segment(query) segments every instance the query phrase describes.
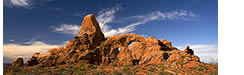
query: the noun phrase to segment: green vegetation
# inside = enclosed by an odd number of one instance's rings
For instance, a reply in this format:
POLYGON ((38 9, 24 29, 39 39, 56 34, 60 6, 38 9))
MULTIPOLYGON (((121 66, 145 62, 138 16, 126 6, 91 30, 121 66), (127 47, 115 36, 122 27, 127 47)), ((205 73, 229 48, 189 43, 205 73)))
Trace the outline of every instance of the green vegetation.
POLYGON ((161 69, 160 70, 160 71, 164 71, 166 67, 164 65, 160 64, 161 65, 157 65, 157 68, 161 69))
POLYGON ((86 68, 91 69, 95 69, 96 67, 96 66, 92 64, 88 64, 88 67, 86 68))
POLYGON ((64 68, 57 68, 56 71, 64 71, 66 69, 64 68))
POLYGON ((114 63, 110 66, 117 67, 117 65, 118 64, 114 63))
POLYGON ((11 69, 13 72, 19 72, 23 70, 19 67, 15 67, 11 69))
POLYGON ((93 71, 93 75, 107 75, 103 70, 97 69, 93 71))
POLYGON ((114 70, 113 73, 113 75, 121 75, 122 73, 120 71, 114 70))
POLYGON ((167 64, 149 65, 145 66, 141 65, 137 65, 133 66, 129 65, 119 66, 113 64, 107 65, 103 65, 85 64, 74 64, 72 65, 64 65, 60 66, 46 67, 45 65, 41 65, 35 66, 31 68, 25 67, 18 67, 4 68, 4 75, 37 75, 41 74, 48 75, 90 75, 138 75, 142 74, 151 75, 171 75, 175 74, 184 75, 193 75, 197 74, 198 75, 202 74, 205 75, 205 74, 210 75, 218 75, 218 71, 217 66, 214 65, 211 67, 215 69, 210 69, 209 66, 207 67, 203 64, 198 65, 195 67, 188 67, 190 68, 182 67, 184 68, 176 66, 179 64, 167 64))
POLYGON ((152 72, 156 70, 157 69, 153 67, 149 67, 148 71, 151 71, 152 72))
POLYGON ((131 69, 127 67, 123 67, 122 71, 125 72, 129 71, 131 69))
POLYGON ((168 72, 166 72, 160 71, 162 72, 158 72, 158 75, 174 75, 168 72))

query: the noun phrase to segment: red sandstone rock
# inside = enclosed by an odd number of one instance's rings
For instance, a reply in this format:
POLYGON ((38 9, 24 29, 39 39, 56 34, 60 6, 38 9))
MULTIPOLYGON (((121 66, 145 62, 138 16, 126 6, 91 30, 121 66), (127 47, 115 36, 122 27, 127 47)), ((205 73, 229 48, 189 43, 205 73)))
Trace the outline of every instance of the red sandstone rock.
POLYGON ((64 47, 56 47, 58 48, 53 48, 49 50, 47 51, 52 54, 56 54, 62 52, 63 48, 64 47))
POLYGON ((170 44, 172 43, 166 40, 167 39, 163 39, 159 41, 168 46, 173 46, 170 44))
POLYGON ((193 50, 188 47, 190 46, 187 46, 184 51, 185 53, 189 54, 194 55, 194 51, 193 50))
POLYGON ((95 15, 89 14, 91 15, 87 15, 84 19, 82 23, 82 25, 80 31, 78 35, 79 36, 83 38, 87 38, 89 40, 90 44, 94 44, 96 46, 100 45, 101 42, 105 40, 105 39, 104 35, 100 29, 99 25, 96 20, 95 15))
POLYGON ((17 57, 17 59, 16 57, 12 63, 12 66, 16 67, 19 66, 17 67, 22 66, 23 66, 24 63, 23 58, 17 57))
POLYGON ((135 65, 140 64, 144 65, 151 64, 174 63, 189 62, 199 62, 200 59, 196 56, 193 55, 193 50, 192 50, 188 47, 183 51, 180 50, 172 46, 170 42, 164 39, 163 40, 159 40, 154 37, 145 38, 139 35, 135 34, 122 34, 105 38, 96 20, 94 15, 89 15, 84 18, 79 34, 76 36, 70 41, 69 41, 65 47, 60 47, 51 49, 46 53, 37 53, 32 55, 32 57, 27 60, 27 65, 31 66, 36 65, 42 64, 43 65, 52 66, 66 64, 80 63, 99 64, 108 64, 113 63, 125 65, 135 65))

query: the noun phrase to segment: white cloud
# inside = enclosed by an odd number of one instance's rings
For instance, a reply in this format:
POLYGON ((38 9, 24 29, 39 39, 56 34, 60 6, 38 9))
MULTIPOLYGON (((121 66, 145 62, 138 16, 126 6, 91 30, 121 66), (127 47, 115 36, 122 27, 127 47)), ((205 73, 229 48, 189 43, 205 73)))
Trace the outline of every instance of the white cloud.
POLYGON ((196 51, 199 52, 211 52, 215 51, 216 52, 218 50, 216 46, 212 45, 190 45, 190 49, 191 48, 196 51))
POLYGON ((109 25, 108 24, 114 21, 115 17, 115 13, 121 9, 119 7, 115 7, 111 9, 104 9, 104 10, 99 12, 97 19, 103 32, 106 37, 109 36, 131 32, 136 30, 135 28, 137 25, 144 24, 151 21, 156 21, 154 20, 159 21, 169 19, 178 19, 182 18, 183 19, 187 19, 187 17, 192 17, 195 15, 190 11, 184 10, 169 12, 163 12, 159 11, 153 12, 149 14, 143 15, 133 16, 130 18, 134 18, 138 20, 139 21, 137 21, 125 26, 126 27, 115 28, 117 29, 111 29, 111 26, 109 25))
POLYGON ((146 38, 149 36, 147 35, 142 34, 140 35, 146 38))
MULTIPOLYGON (((20 7, 29 9, 33 8, 35 4, 45 2, 50 2, 55 0, 3 0, 3 5, 10 8, 16 7, 20 7)), ((58 8, 54 8, 56 10, 60 10, 58 8)))
POLYGON ((201 61, 208 63, 213 62, 217 63, 218 61, 218 53, 194 53, 198 56, 199 56, 201 61))
POLYGON ((11 7, 17 7, 30 8, 33 2, 33 0, 5 0, 3 1, 5 6, 13 8, 11 7))
MULTIPOLYGON (((199 56, 201 61, 208 63, 211 62, 217 62, 218 58, 218 50, 217 46, 213 45, 200 44, 196 45, 192 45, 188 44, 190 47, 190 48, 194 50, 195 55, 199 56)), ((184 50, 185 47, 179 46, 176 47, 182 50, 184 50)))
POLYGON ((105 36, 106 36, 112 32, 113 34, 113 30, 110 30, 111 26, 108 25, 108 23, 112 23, 110 22, 114 21, 115 15, 116 12, 121 9, 118 5, 117 7, 113 7, 112 9, 104 9, 98 13, 98 16, 96 18, 100 26, 102 31, 104 32, 105 36))
POLYGON ((79 25, 69 24, 62 24, 58 27, 56 27, 52 26, 52 28, 56 29, 53 31, 57 32, 60 32, 66 34, 77 35, 79 33, 80 27, 79 25))
POLYGON ((218 58, 218 50, 217 46, 213 45, 190 45, 190 48, 192 48, 197 56, 199 56, 201 61, 208 62, 206 63, 213 62, 217 62, 218 58))
POLYGON ((14 42, 16 40, 10 39, 9 40, 10 42, 14 42))
MULTIPOLYGON (((39 52, 41 52, 39 53, 45 52, 50 49, 53 48, 59 47, 60 46, 64 46, 62 45, 54 45, 48 44, 40 41, 37 41, 30 43, 30 45, 13 44, 4 44, 3 47, 3 56, 6 58, 8 58, 12 60, 17 57, 21 57, 25 58, 25 61, 27 57, 28 58, 32 56, 32 54, 39 52)), ((13 62, 11 61, 3 61, 6 62, 13 62)))

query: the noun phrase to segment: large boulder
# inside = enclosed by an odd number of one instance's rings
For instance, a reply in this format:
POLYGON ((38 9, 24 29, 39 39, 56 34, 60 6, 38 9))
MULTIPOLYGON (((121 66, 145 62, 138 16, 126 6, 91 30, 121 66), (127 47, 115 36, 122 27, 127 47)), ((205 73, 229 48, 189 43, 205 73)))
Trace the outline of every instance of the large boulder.
POLYGON ((24 65, 24 61, 23 58, 19 57, 17 57, 17 59, 16 57, 12 63, 12 66, 16 67, 23 66, 24 65))

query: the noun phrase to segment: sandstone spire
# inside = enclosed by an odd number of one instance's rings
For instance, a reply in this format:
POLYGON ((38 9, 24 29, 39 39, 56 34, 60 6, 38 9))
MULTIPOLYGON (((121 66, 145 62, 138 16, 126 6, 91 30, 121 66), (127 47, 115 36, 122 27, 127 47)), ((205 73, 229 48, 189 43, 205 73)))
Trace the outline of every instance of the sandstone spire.
POLYGON ((83 21, 81 26, 80 31, 78 35, 78 36, 87 37, 91 44, 93 44, 97 46, 98 44, 99 46, 101 42, 105 39, 104 35, 100 29, 99 25, 96 20, 95 15, 91 14, 90 14, 86 16, 83 21), (95 42, 97 43, 94 43, 95 42))

